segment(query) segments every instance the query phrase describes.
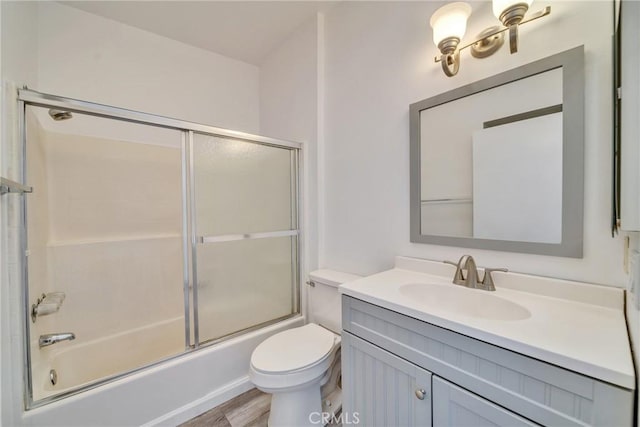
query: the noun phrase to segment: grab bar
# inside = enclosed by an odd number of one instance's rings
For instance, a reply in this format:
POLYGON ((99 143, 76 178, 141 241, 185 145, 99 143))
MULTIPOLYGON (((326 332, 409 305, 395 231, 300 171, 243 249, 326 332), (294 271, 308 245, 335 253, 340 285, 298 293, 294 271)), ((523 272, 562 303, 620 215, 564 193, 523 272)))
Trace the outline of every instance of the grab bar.
POLYGON ((0 195, 11 193, 20 194, 29 193, 33 193, 33 188, 16 182, 0 176, 0 195))

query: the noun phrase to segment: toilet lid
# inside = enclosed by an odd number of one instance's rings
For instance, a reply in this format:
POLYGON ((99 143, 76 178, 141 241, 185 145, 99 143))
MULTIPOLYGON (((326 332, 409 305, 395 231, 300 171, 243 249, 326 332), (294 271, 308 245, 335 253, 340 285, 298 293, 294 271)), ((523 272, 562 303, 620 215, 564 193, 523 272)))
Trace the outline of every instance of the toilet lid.
POLYGON ((251 364, 255 369, 265 372, 285 372, 298 370, 317 363, 330 353, 334 346, 337 335, 315 324, 311 323, 304 326, 287 330, 276 334, 263 341, 254 351, 251 358, 251 364))

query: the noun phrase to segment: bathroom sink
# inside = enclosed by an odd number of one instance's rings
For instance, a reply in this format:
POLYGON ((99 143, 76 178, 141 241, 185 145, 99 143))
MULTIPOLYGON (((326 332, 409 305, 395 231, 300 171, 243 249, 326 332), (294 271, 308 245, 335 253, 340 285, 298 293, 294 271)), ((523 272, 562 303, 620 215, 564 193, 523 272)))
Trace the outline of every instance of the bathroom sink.
POLYGON ((464 288, 453 284, 449 285, 424 283, 414 283, 403 285, 399 287, 400 294, 409 298, 414 302, 419 304, 427 310, 432 309, 445 310, 472 317, 488 319, 510 321, 528 319, 531 315, 530 311, 518 304, 497 296, 488 291, 464 288))

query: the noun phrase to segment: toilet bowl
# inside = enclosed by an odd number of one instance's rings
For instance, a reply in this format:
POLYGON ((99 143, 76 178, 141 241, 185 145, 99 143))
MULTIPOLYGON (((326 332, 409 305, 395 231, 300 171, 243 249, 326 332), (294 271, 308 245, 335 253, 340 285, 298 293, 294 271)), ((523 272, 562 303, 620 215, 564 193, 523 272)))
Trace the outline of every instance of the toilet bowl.
POLYGON ((269 418, 269 427, 313 425, 314 416, 323 412, 322 405, 321 387, 329 376, 329 369, 333 363, 340 344, 340 336, 315 324, 311 323, 304 326, 284 331, 269 338, 260 344, 254 351, 251 358, 250 377, 257 388, 272 395, 271 411, 269 418))
POLYGON ((250 366, 250 379, 258 389, 272 394, 271 408, 268 423, 269 427, 302 426, 317 426, 323 424, 322 420, 328 418, 327 413, 335 413, 341 409, 341 391, 339 386, 341 379, 340 349, 341 315, 340 297, 337 288, 339 284, 359 278, 359 276, 327 270, 320 270, 310 273, 309 303, 311 323, 281 332, 270 337, 257 346, 252 355, 250 366))

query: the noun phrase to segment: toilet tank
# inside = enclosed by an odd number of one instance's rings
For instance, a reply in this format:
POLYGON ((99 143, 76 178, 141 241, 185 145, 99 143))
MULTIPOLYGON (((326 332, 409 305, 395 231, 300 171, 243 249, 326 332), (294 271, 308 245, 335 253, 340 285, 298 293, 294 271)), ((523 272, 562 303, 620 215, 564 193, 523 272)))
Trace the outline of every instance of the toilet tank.
POLYGON ((362 276, 330 270, 323 269, 314 271, 309 274, 309 282, 314 285, 308 287, 309 315, 311 322, 318 324, 325 327, 338 334, 341 334, 341 300, 338 288, 340 284, 355 280, 362 276))

